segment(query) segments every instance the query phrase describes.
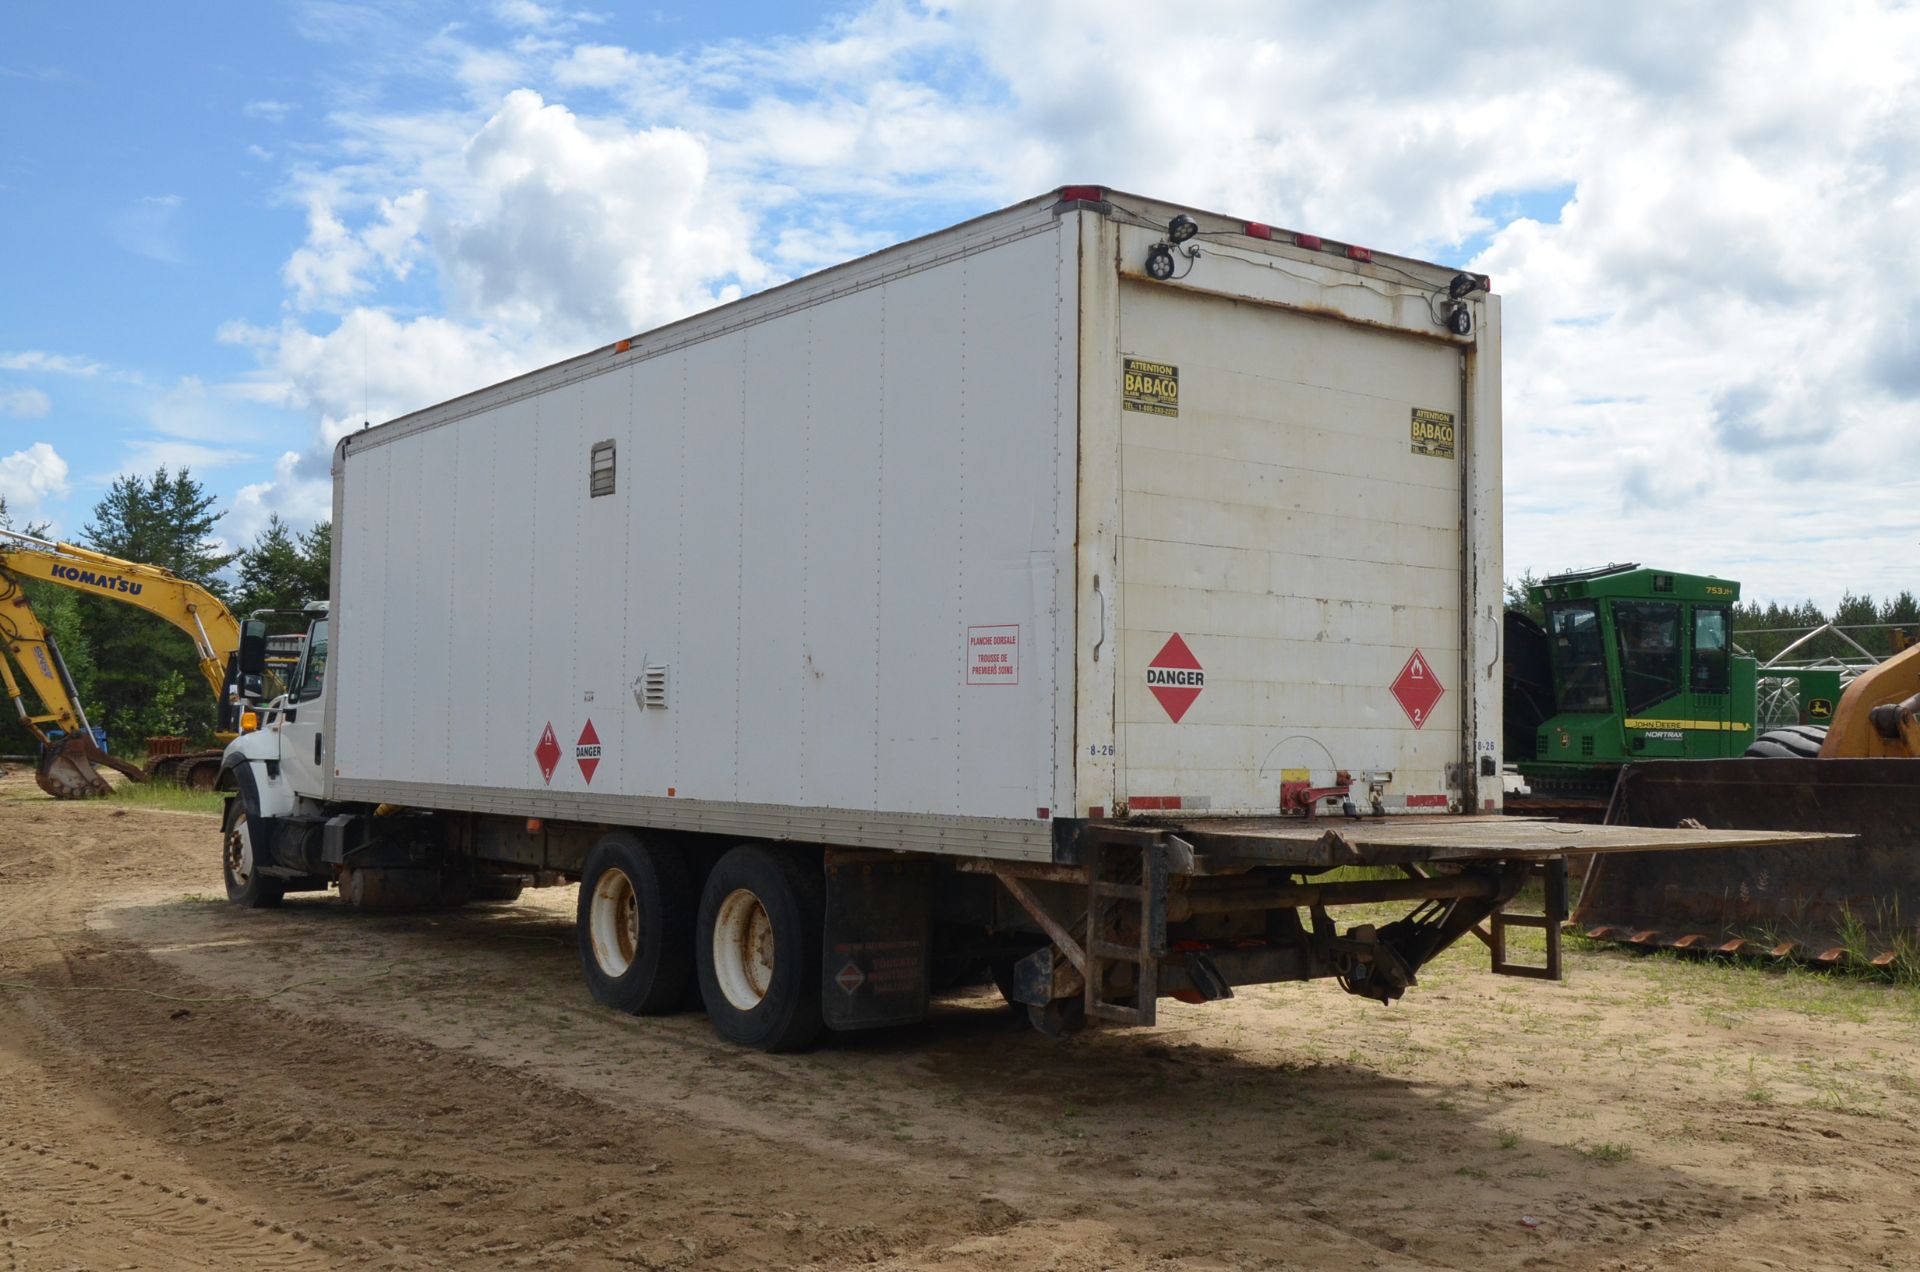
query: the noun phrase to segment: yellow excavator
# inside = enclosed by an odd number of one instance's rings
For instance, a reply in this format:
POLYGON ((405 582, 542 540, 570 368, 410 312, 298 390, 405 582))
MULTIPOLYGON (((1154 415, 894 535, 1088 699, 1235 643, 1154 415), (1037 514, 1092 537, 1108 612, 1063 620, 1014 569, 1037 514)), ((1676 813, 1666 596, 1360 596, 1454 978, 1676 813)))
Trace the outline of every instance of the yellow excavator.
POLYGON ((128 561, 67 543, 50 541, 14 531, 0 529, 0 679, 20 719, 42 744, 35 778, 42 789, 58 800, 104 796, 113 789, 99 768, 108 767, 138 782, 157 776, 195 785, 201 768, 207 769, 207 787, 217 770, 219 751, 181 752, 158 757, 144 769, 105 752, 86 717, 58 646, 30 605, 21 580, 32 579, 139 607, 171 623, 192 640, 201 671, 219 701, 219 740, 223 745, 252 724, 248 718, 268 692, 265 683, 250 683, 238 673, 242 645, 257 641, 266 662, 266 624, 258 619, 241 622, 209 590, 160 567, 128 561), (42 706, 37 714, 29 708, 22 682, 42 706))
POLYGON ((1743 759, 1641 762, 1627 766, 1614 792, 1609 822, 1644 826, 1702 825, 1716 829, 1768 828, 1851 833, 1843 844, 1739 849, 1665 856, 1690 860, 1656 860, 1660 854, 1624 854, 1596 862, 1572 918, 1573 929, 1595 939, 1733 954, 1771 954, 1830 964, 1853 960, 1920 967, 1920 643, 1860 673, 1842 692, 1816 756, 1769 756, 1752 748, 1743 759))

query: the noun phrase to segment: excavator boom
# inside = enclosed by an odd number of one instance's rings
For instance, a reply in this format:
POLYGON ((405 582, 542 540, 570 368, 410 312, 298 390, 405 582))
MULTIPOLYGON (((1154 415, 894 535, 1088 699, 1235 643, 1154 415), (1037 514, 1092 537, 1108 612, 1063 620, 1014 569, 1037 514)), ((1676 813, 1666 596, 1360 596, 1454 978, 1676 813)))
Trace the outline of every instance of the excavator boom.
POLYGON ((143 782, 149 775, 138 767, 108 755, 95 740, 54 641, 29 606, 22 580, 31 579, 130 604, 164 619, 191 639, 201 673, 225 709, 229 696, 229 660, 242 644, 242 624, 209 590, 160 567, 127 561, 75 545, 0 529, 0 648, 0 679, 20 718, 43 744, 36 776, 41 788, 57 799, 83 798, 108 794, 112 788, 98 770, 102 764, 143 782), (38 715, 29 710, 22 680, 43 707, 38 715))
POLYGON ((61 800, 109 795, 111 788, 98 769, 103 764, 142 782, 146 779, 142 769, 108 755, 96 742, 55 641, 29 605, 19 580, 0 568, 0 645, 6 652, 0 659, 0 678, 20 720, 42 743, 35 781, 50 795, 61 800), (20 678, 32 687, 43 709, 38 715, 28 709, 20 678), (19 678, 9 665, 10 661, 20 668, 19 678))

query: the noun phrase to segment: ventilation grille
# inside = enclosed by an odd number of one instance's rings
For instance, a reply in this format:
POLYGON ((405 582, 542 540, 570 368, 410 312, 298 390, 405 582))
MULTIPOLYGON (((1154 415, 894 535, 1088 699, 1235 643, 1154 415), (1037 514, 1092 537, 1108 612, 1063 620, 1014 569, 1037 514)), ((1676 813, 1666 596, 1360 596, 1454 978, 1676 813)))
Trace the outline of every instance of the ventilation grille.
POLYGON ((669 669, 666 665, 648 664, 644 668, 636 688, 636 698, 644 709, 664 709, 668 707, 669 669))
POLYGON ((1582 738, 1581 747, 1581 753, 1583 757, 1595 755, 1595 738, 1589 735, 1582 738))
POLYGON ((615 489, 615 442, 610 439, 594 443, 590 452, 590 497, 598 497, 613 494, 615 489))
POLYGON ((1544 733, 1539 733, 1536 739, 1536 756, 1543 758, 1549 754, 1550 748, 1549 737, 1544 733))

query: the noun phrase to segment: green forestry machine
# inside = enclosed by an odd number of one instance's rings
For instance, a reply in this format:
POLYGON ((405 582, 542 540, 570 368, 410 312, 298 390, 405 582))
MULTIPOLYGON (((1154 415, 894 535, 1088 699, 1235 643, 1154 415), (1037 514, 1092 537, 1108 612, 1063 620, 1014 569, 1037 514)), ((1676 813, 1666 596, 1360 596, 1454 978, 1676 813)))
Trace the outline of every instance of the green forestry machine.
POLYGON ((1548 577, 1529 588, 1529 601, 1545 616, 1542 623, 1519 609, 1507 611, 1505 635, 1505 752, 1529 790, 1508 795, 1508 811, 1596 821, 1604 814, 1624 764, 1655 759, 1722 759, 1751 753, 1814 755, 1841 691, 1841 673, 1835 669, 1800 669, 1767 675, 1766 713, 1761 710, 1761 674, 1755 659, 1733 651, 1732 612, 1741 588, 1735 581, 1624 564, 1548 577))
POLYGON ((1827 965, 1851 958, 1920 972, 1920 701, 1920 646, 1860 668, 1762 666, 1732 648, 1731 620, 1740 585, 1728 580, 1624 565, 1548 577, 1528 591, 1534 613, 1509 611, 1506 618, 1505 746, 1528 791, 1508 794, 1507 811, 1640 826, 1791 830, 1844 834, 1845 841, 1687 854, 1620 854, 1600 861, 1584 877, 1571 925, 1589 938, 1642 946, 1807 959, 1827 965))

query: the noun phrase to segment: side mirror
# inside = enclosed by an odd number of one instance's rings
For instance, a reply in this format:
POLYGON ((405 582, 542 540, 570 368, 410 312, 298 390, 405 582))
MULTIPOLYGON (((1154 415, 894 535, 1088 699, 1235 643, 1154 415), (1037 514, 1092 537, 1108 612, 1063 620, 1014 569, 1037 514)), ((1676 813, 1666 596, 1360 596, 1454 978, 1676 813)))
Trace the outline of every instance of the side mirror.
POLYGON ((242 623, 240 647, 238 653, 239 671, 243 677, 258 677, 265 674, 267 655, 267 624, 262 620, 247 620, 242 623))

